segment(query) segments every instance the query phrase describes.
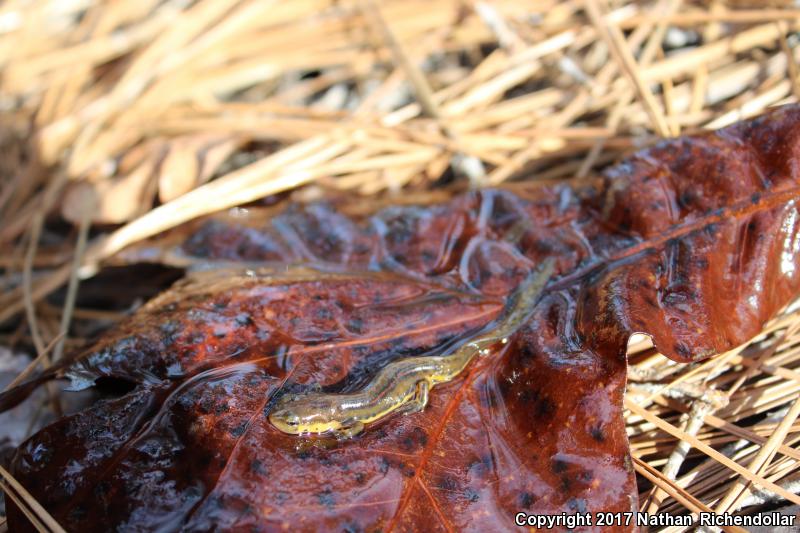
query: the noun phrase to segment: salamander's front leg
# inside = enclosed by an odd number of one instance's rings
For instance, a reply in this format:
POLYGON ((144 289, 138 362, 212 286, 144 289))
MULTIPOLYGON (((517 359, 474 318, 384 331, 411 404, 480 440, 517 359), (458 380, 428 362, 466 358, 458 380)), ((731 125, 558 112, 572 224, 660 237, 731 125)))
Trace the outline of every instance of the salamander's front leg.
POLYGON ((365 427, 364 423, 357 420, 354 420, 335 430, 334 435, 339 440, 343 440, 351 438, 363 431, 365 427))
POLYGON ((428 381, 423 379, 417 383, 415 395, 409 404, 408 412, 419 412, 425 409, 428 402, 430 385, 428 381))

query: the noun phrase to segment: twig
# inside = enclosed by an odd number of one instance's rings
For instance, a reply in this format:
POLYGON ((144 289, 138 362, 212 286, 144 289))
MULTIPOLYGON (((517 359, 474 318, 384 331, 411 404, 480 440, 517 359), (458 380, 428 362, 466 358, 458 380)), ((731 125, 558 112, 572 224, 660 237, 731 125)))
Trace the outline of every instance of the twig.
MULTIPOLYGON (((702 399, 698 399, 693 401, 686 425, 683 430, 687 435, 696 436, 698 432, 703 425, 704 419, 712 410, 712 404, 702 399)), ((663 476, 667 479, 674 480, 690 449, 690 445, 685 440, 680 440, 675 448, 670 455, 662 471, 663 476)), ((651 492, 648 503, 646 507, 646 512, 653 514, 657 512, 667 494, 663 489, 656 489, 651 492)))
MULTIPOLYGON (((39 211, 35 214, 29 236, 28 246, 24 261, 23 274, 23 298, 28 324, 37 354, 37 359, 40 358, 45 368, 51 366, 51 360, 46 350, 39 331, 34 304, 34 297, 32 293, 32 275, 33 263, 45 217, 66 181, 66 175, 62 174, 47 185, 39 211)), ((61 415, 62 411, 59 396, 48 383, 47 388, 51 404, 57 415, 61 415)))
POLYGON ((788 29, 785 20, 778 20, 776 23, 779 29, 779 44, 786 58, 788 75, 791 85, 793 94, 796 98, 800 97, 800 86, 798 86, 798 67, 793 53, 787 41, 786 36, 788 29))
MULTIPOLYGON (((445 135, 458 142, 458 136, 446 124, 433 97, 433 93, 427 81, 419 68, 410 60, 408 55, 387 24, 373 0, 363 0, 364 12, 369 14, 392 52, 394 58, 406 74, 413 88, 424 113, 438 122, 445 135)), ((454 153, 452 161, 453 167, 467 177, 473 187, 479 187, 482 183, 485 176, 485 171, 482 163, 476 157, 458 153, 454 153)))
POLYGON ((89 197, 84 199, 83 211, 79 224, 78 236, 75 249, 75 253, 72 264, 72 270, 68 284, 66 297, 61 318, 58 340, 53 353, 53 361, 58 361, 62 356, 64 345, 69 329, 75 303, 79 281, 78 273, 84 258, 92 217, 96 204, 96 200, 93 194, 89 197))
POLYGON ((597 0, 585 0, 586 12, 592 20, 598 32, 607 43, 612 54, 622 67, 622 69, 627 75, 629 81, 640 97, 651 120, 656 132, 663 137, 670 137, 671 133, 667 123, 652 93, 640 74, 635 59, 626 45, 624 36, 617 26, 607 23, 602 14, 597 0))
POLYGON ((658 20, 674 26, 689 26, 706 24, 711 22, 748 23, 756 23, 785 20, 800 19, 800 10, 794 9, 752 9, 709 11, 697 11, 690 13, 681 13, 658 15, 653 14, 635 15, 619 22, 620 27, 629 28, 638 26, 644 22, 658 20))
POLYGON ((29 521, 32 526, 40 533, 49 533, 51 532, 28 507, 25 501, 15 494, 13 491, 4 481, 0 480, 0 488, 11 501, 16 505, 29 521))
POLYGON ((27 365, 25 369, 21 372, 5 387, 4 391, 11 389, 20 383, 32 373, 40 363, 41 364, 52 348, 63 338, 64 334, 61 333, 51 340, 48 346, 34 359, 27 365))
MULTIPOLYGON (((637 472, 646 478, 656 487, 665 494, 669 494, 687 508, 697 515, 701 512, 711 513, 713 510, 686 492, 683 488, 676 485, 673 480, 665 476, 640 459, 634 457, 634 466, 637 472)), ((722 528, 725 532, 738 533, 746 532, 747 531, 736 526, 726 526, 722 528)))
POLYGON ((49 531, 55 533, 65 533, 64 530, 30 493, 4 468, 0 465, 0 474, 7 486, 2 487, 4 491, 14 499, 21 509, 28 509, 44 528, 39 531, 49 531))
MULTIPOLYGON (((800 400, 796 400, 792 405, 788 412, 781 421, 775 431, 761 448, 759 452, 748 465, 748 470, 752 472, 759 473, 763 472, 776 453, 778 446, 782 443, 793 424, 800 414, 800 400)), ((736 502, 740 501, 747 496, 749 483, 745 482, 740 478, 736 482, 729 490, 723 499, 717 504, 716 508, 717 512, 725 512, 731 509, 735 509, 736 502)))
POLYGON ((646 410, 640 407, 631 401, 625 400, 625 407, 654 425, 679 439, 685 440, 690 444, 718 462, 756 484, 772 491, 795 503, 800 504, 800 498, 772 482, 758 475, 754 474, 735 462, 700 441, 696 437, 687 434, 674 426, 650 413, 646 410))

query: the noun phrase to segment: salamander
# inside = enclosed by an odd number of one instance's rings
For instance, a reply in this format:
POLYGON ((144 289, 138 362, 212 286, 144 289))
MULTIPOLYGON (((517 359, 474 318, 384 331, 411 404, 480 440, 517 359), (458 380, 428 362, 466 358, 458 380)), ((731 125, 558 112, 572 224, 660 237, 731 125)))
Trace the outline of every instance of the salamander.
POLYGON ((507 344, 509 337, 519 328, 535 306, 546 283, 552 275, 555 261, 547 258, 538 269, 531 272, 516 291, 512 293, 503 316, 499 319, 497 327, 468 341, 450 355, 411 357, 393 362, 381 369, 374 379, 358 392, 346 394, 311 392, 300 394, 287 394, 279 399, 269 416, 271 423, 282 432, 298 435, 331 434, 339 438, 348 438, 360 433, 367 424, 378 420, 394 412, 419 412, 426 406, 430 389, 436 385, 450 381, 460 374, 476 355, 489 355, 491 347, 497 343, 507 344))

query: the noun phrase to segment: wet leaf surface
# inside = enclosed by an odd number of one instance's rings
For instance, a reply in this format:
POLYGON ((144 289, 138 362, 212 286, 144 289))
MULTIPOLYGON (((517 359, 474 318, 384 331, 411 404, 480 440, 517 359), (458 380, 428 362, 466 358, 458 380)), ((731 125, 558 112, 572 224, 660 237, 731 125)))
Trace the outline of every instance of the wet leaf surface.
MULTIPOLYGON (((679 361, 691 362, 733 347, 752 337, 800 289, 798 220, 800 107, 784 107, 766 116, 707 135, 666 141, 608 170, 593 186, 479 191, 434 206, 389 208, 363 220, 350 219, 326 205, 296 206, 260 217, 258 210, 204 219, 129 253, 129 257, 211 266, 242 264, 248 268, 200 271, 150 302, 128 321, 85 351, 65 373, 76 386, 114 386, 121 394, 42 429, 17 450, 12 472, 69 531, 318 529, 358 531, 512 530, 515 513, 604 512, 635 510, 636 490, 621 411, 627 338, 636 331, 650 334, 661 352, 679 361), (556 273, 530 319, 507 344, 475 362, 455 381, 435 388, 424 412, 382 419, 351 440, 309 439, 279 433, 266 419, 277 397, 291 390, 353 391, 389 362, 410 356, 447 353, 498 317, 511 290, 546 257, 556 258, 556 273)), ((19 392, 0 396, 2 407, 18 399, 19 392)), ((22 528, 22 516, 12 511, 9 524, 22 528)))

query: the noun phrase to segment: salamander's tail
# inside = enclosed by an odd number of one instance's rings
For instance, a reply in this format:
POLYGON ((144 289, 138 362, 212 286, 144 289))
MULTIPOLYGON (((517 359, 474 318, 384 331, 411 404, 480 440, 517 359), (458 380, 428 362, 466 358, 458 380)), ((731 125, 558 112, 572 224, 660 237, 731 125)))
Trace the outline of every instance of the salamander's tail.
POLYGON ((507 305, 506 317, 501 320, 501 325, 497 337, 508 337, 518 329, 533 310, 538 302, 544 289, 554 272, 555 262, 554 258, 546 258, 539 267, 531 272, 517 289, 512 294, 507 305))

